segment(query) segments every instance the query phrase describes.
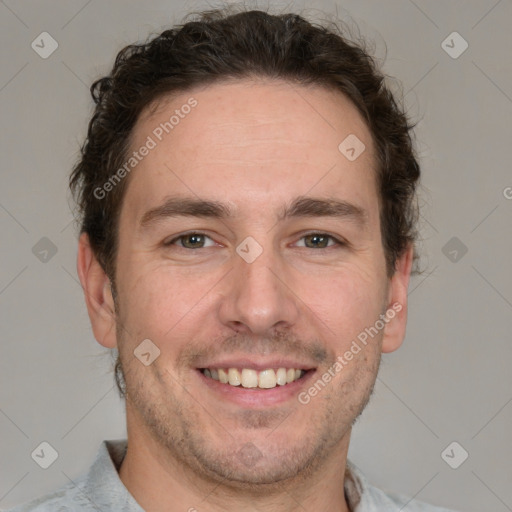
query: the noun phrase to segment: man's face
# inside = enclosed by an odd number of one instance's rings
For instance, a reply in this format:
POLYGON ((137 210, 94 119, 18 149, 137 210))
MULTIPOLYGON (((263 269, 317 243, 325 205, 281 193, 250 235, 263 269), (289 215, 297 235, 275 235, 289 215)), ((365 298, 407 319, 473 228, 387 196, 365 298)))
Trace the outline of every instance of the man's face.
MULTIPOLYGON (((372 326, 389 307, 391 296, 380 232, 379 201, 375 176, 375 156, 371 136, 355 107, 340 94, 319 88, 293 87, 287 83, 238 81, 187 92, 159 105, 155 113, 144 112, 134 129, 131 148, 136 151, 151 137, 157 143, 131 173, 120 217, 116 280, 118 297, 117 342, 126 380, 129 427, 135 435, 152 439, 162 450, 162 459, 171 457, 205 477, 252 483, 273 482, 309 472, 333 454, 346 452, 352 422, 365 406, 375 382, 385 327, 339 370, 332 372, 338 356, 343 356, 364 329, 372 326), (232 216, 146 214, 172 198, 217 202, 232 211, 232 216), (299 198, 347 203, 333 216, 311 208, 281 218, 282 212, 299 198), (269 388, 235 386, 204 375, 202 370, 237 369, 248 386, 259 382, 269 388), (158 141, 154 130, 193 96, 198 104, 158 141), (338 145, 352 133, 367 147, 353 162, 338 150, 338 145), (147 338, 159 349, 160 355, 146 367, 133 352, 147 338), (307 402, 304 393, 331 368, 331 380, 307 402), (301 378, 284 384, 283 376, 296 378, 292 369, 305 371, 301 378), (277 385, 271 372, 257 372, 272 368, 281 381, 277 385)), ((235 385, 237 373, 231 370, 230 380, 235 385)))

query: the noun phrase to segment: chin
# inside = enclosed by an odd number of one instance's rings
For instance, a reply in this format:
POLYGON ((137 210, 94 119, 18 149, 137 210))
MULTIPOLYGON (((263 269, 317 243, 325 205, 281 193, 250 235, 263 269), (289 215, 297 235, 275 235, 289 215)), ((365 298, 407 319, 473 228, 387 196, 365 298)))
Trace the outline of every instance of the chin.
POLYGON ((238 443, 240 448, 227 452, 224 447, 214 450, 203 441, 199 446, 194 443, 189 446, 199 470, 205 477, 219 481, 224 485, 234 489, 250 491, 256 485, 259 492, 268 492, 268 486, 262 491, 261 486, 284 485, 291 480, 307 479, 317 466, 324 460, 329 447, 323 443, 318 443, 314 446, 311 439, 297 440, 294 447, 289 437, 284 436, 280 444, 268 441, 269 431, 261 436, 256 436, 259 440, 238 443))

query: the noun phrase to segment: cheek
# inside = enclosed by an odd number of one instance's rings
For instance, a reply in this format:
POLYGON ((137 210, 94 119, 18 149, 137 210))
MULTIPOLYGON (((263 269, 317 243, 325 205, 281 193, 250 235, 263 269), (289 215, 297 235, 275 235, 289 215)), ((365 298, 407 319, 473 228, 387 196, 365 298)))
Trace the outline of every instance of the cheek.
POLYGON ((208 300, 204 296, 218 278, 210 275, 201 277, 186 270, 160 266, 149 265, 131 266, 142 270, 136 272, 126 272, 123 291, 122 315, 124 321, 128 321, 128 330, 132 333, 137 333, 137 338, 149 338, 163 343, 166 339, 178 337, 181 330, 186 326, 190 329, 190 324, 198 315, 205 314, 204 310, 208 305, 208 300))
MULTIPOLYGON (((332 274, 321 279, 310 281, 308 305, 318 318, 326 323, 332 334, 340 335, 339 340, 346 340, 358 334, 366 327, 373 324, 382 312, 384 293, 377 275, 366 272, 361 269, 347 266, 332 274)), ((306 289, 302 292, 306 294, 306 289)))

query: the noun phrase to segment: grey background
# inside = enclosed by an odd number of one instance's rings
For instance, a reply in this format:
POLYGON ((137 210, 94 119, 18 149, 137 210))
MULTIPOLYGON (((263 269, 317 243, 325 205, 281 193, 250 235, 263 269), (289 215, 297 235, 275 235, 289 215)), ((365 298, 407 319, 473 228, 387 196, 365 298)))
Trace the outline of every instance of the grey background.
MULTIPOLYGON (((416 131, 423 171, 421 232, 424 274, 413 279, 409 291, 410 313, 406 341, 400 350, 384 357, 374 396, 355 427, 349 456, 374 484, 461 511, 512 511, 512 406, 511 337, 512 289, 511 256, 512 178, 510 163, 512 104, 512 2, 508 0, 457 1, 377 0, 336 2, 316 1, 306 13, 314 17, 324 13, 348 16, 376 43, 376 56, 385 59, 384 71, 402 81, 408 111, 419 124, 416 131), (470 455, 458 469, 451 469, 440 455, 452 441, 457 441, 470 455), (455 30, 470 44, 467 50, 454 60, 440 44, 455 30)), ((7 508, 73 480, 89 466, 102 440, 125 437, 124 407, 115 390, 109 353, 94 341, 75 267, 77 235, 72 219, 67 179, 84 136, 92 105, 87 88, 93 80, 109 70, 119 48, 181 20, 186 11, 206 7, 205 3, 169 1, 4 1, 0 2, 0 102, 2 126, 0 200, 1 251, 0 282, 1 347, 0 376, 0 507, 7 508), (30 454, 44 440, 57 450, 59 457, 46 471, 36 464, 30 454), (42 59, 30 46, 42 31, 50 33, 60 46, 48 59, 42 59), (46 236, 58 251, 44 263, 34 246, 46 236)), ((282 10, 302 10, 304 2, 278 3, 282 10)), ((458 447, 453 453, 452 461, 461 455, 458 447)))

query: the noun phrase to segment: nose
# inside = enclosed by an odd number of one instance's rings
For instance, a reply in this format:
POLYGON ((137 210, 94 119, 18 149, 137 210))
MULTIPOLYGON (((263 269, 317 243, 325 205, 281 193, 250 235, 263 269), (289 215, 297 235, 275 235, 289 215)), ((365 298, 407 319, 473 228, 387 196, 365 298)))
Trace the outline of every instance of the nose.
POLYGON ((219 316, 221 322, 236 331, 261 335, 267 335, 272 329, 279 328, 285 329, 291 327, 296 323, 300 313, 299 309, 300 301, 293 292, 291 284, 286 281, 287 272, 282 261, 270 250, 265 250, 250 264, 236 253, 234 257, 234 268, 226 277, 222 291, 222 301, 219 307, 219 316))

